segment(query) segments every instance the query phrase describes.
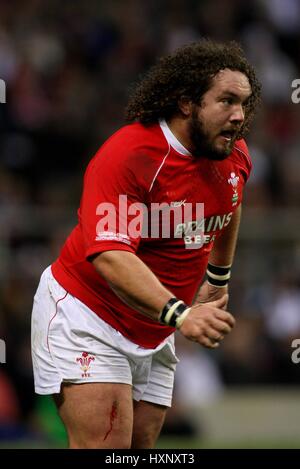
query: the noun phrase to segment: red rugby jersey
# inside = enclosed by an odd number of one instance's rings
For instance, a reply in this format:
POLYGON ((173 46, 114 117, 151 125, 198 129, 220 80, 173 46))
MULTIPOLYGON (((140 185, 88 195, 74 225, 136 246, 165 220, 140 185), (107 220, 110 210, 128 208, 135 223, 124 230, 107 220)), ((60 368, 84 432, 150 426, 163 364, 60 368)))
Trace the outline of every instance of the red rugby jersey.
POLYGON ((123 127, 108 139, 90 162, 85 173, 83 191, 78 216, 78 223, 67 239, 58 258, 52 265, 53 275, 64 288, 84 303, 101 318, 132 341, 146 348, 154 348, 175 330, 154 321, 131 308, 121 301, 97 272, 90 261, 90 257, 101 252, 111 250, 125 250, 136 254, 174 295, 190 304, 203 278, 214 239, 230 221, 232 215, 242 200, 242 190, 252 168, 246 144, 243 140, 237 141, 233 152, 223 161, 214 161, 204 158, 194 158, 173 135, 164 120, 157 124, 146 126, 136 123, 123 127), (157 219, 159 224, 156 228, 152 215, 163 201, 169 209, 172 224, 169 237, 163 237, 161 219, 157 219), (183 210, 188 203, 193 207, 192 217, 183 223, 177 223, 172 208, 183 210), (205 230, 204 243, 200 248, 191 249, 194 239, 194 229, 197 224, 205 230), (195 209, 197 203, 204 203, 204 219, 198 221, 193 218, 196 214, 195 209), (136 208, 138 204, 144 204, 143 223, 136 208), (151 226, 160 231, 151 233, 151 226), (143 224, 143 234, 139 231, 143 224))

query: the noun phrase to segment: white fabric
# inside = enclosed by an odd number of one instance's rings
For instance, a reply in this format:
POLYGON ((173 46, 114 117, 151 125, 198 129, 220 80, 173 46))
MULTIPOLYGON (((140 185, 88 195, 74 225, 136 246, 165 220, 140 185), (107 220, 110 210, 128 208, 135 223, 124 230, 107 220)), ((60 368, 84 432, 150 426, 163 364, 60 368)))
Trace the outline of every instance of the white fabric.
POLYGON ((162 131, 166 139, 169 144, 174 149, 180 154, 186 156, 191 156, 191 154, 181 143, 175 136, 172 132, 168 126, 164 118, 159 121, 159 123, 162 131))
POLYGON ((171 406, 174 377, 174 373, 178 360, 175 354, 174 345, 174 334, 155 349, 146 349, 130 341, 101 319, 80 301, 65 291, 52 276, 49 266, 42 275, 34 300, 32 316, 32 354, 35 385, 35 389, 38 394, 47 394, 60 393, 61 382, 77 383, 100 382, 123 383, 132 385, 133 397, 137 401, 142 400, 167 406, 171 406))

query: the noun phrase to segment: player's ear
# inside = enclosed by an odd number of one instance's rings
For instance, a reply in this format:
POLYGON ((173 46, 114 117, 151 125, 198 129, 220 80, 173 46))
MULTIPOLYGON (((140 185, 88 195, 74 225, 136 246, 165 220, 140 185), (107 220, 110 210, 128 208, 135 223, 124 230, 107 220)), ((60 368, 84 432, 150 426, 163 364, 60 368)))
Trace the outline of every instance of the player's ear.
POLYGON ((179 109, 184 116, 186 117, 190 117, 192 113, 192 110, 193 104, 190 98, 186 96, 181 96, 178 101, 178 105, 179 109))

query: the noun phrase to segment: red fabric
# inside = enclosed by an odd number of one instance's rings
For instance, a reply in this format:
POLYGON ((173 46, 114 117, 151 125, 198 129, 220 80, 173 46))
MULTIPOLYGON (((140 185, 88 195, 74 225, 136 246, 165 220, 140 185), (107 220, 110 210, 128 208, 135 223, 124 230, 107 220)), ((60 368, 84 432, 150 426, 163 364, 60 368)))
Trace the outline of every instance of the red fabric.
POLYGON ((126 305, 115 295, 106 282, 95 270, 89 259, 91 255, 110 250, 125 250, 136 254, 174 295, 190 304, 205 272, 209 253, 213 245, 211 237, 220 233, 241 201, 243 187, 252 169, 245 141, 239 141, 231 155, 223 161, 212 161, 178 153, 167 141, 159 125, 146 126, 136 123, 120 129, 102 146, 91 161, 85 173, 83 192, 78 215, 78 224, 67 239, 58 259, 52 266, 53 275, 64 288, 83 302, 103 319, 132 341, 146 348, 153 348, 165 339, 174 329, 160 324, 144 316, 126 305), (196 203, 204 202, 206 244, 201 249, 186 249, 184 238, 175 238, 173 231, 170 238, 130 237, 126 231, 127 227, 137 214, 128 215, 128 220, 122 219, 117 226, 100 226, 104 213, 99 213, 99 203, 112 203, 118 215, 119 194, 127 195, 127 205, 134 203, 143 203, 153 211, 152 204, 165 202, 169 204, 173 202, 192 203, 194 208, 196 203), (236 189, 238 196, 237 202, 233 202, 234 186, 229 180, 234 176, 238 178, 236 189))

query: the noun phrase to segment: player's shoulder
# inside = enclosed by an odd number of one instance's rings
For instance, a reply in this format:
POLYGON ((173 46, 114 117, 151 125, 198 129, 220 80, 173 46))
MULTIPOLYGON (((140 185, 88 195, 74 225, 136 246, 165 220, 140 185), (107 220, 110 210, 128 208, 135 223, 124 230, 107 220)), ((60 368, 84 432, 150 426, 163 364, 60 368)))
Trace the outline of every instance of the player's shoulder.
POLYGON ((106 170, 110 175, 117 174, 120 179, 123 175, 128 181, 129 175, 132 180, 136 180, 143 187, 149 189, 157 171, 169 149, 168 144, 160 128, 159 124, 143 125, 139 123, 133 123, 122 127, 113 134, 99 149, 89 164, 89 170, 99 171, 103 175, 106 170))
POLYGON ((166 146, 166 142, 163 136, 158 123, 148 125, 144 125, 136 121, 135 123, 129 124, 122 127, 113 134, 105 143, 102 148, 104 151, 108 146, 109 149, 116 148, 124 154, 125 153, 130 154, 138 152, 138 153, 149 152, 149 150, 163 151, 166 146))
POLYGON ((248 171, 249 172, 250 172, 252 167, 252 163, 248 147, 246 142, 244 139, 236 140, 232 153, 233 158, 238 160, 240 164, 246 167, 248 171))

